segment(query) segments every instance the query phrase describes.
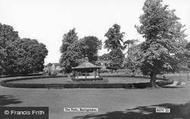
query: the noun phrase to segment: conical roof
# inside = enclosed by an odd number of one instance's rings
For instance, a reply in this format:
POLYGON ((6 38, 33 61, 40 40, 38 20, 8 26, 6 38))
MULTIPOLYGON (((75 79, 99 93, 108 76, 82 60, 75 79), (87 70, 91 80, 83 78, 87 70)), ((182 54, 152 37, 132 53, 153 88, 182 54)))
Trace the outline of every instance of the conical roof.
POLYGON ((71 68, 74 69, 97 69, 102 68, 93 64, 88 61, 88 58, 85 58, 85 61, 78 66, 76 67, 71 68))

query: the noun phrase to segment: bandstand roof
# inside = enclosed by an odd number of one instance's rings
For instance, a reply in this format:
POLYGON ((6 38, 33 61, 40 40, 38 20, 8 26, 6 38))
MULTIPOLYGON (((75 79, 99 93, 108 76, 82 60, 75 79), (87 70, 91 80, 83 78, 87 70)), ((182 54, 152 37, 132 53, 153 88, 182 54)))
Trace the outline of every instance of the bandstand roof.
POLYGON ((102 67, 98 66, 97 66, 93 64, 88 61, 86 61, 84 62, 78 66, 76 67, 71 68, 73 69, 100 69, 102 67))

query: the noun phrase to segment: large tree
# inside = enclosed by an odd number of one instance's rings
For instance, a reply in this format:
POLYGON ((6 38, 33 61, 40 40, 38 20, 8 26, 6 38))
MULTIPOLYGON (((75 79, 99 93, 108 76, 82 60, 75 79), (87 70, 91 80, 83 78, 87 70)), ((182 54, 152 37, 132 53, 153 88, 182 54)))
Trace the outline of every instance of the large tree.
POLYGON ((169 10, 168 5, 164 5, 162 4, 162 0, 146 0, 144 4, 143 9, 144 14, 140 16, 140 21, 141 25, 136 27, 138 32, 143 35, 144 39, 145 37, 145 42, 143 42, 140 49, 141 51, 141 58, 139 59, 142 63, 141 67, 141 71, 146 75, 149 75, 151 80, 150 81, 152 87, 157 87, 156 82, 156 78, 157 74, 159 74, 170 71, 176 71, 178 68, 177 64, 178 65, 180 61, 178 54, 180 54, 184 52, 185 37, 184 30, 183 31, 184 26, 179 22, 179 18, 175 15, 175 10, 169 10))
POLYGON ((6 72, 10 69, 9 66, 10 65, 12 65, 9 63, 12 63, 11 58, 8 56, 11 55, 7 52, 12 50, 13 52, 15 48, 10 49, 12 48, 11 47, 14 41, 18 40, 19 39, 18 32, 13 29, 14 28, 8 25, 2 24, 0 22, 0 65, 4 71, 5 72, 6 72))
POLYGON ((35 73, 43 70, 44 66, 44 60, 48 52, 45 45, 41 43, 40 43, 36 40, 32 40, 28 38, 23 38, 25 39, 20 39, 10 44, 12 45, 7 46, 7 47, 5 51, 6 52, 6 56, 4 56, 8 59, 5 61, 4 62, 4 66, 6 66, 5 70, 7 75, 18 75, 22 74, 26 75, 30 73, 35 73))
POLYGON ((76 32, 75 29, 71 29, 68 33, 64 34, 62 42, 62 45, 60 49, 61 54, 60 63, 64 68, 65 66, 65 71, 66 73, 70 73, 73 66, 74 67, 78 65, 78 59, 81 59, 81 46, 80 48, 78 37, 76 32))
POLYGON ((80 40, 80 45, 82 50, 82 54, 88 57, 89 61, 95 63, 96 60, 97 62, 98 56, 98 50, 100 50, 102 46, 102 44, 101 39, 100 41, 97 37, 93 36, 87 36, 81 39, 80 40))
POLYGON ((28 38, 23 38, 16 43, 18 51, 17 58, 17 68, 20 73, 25 74, 37 72, 42 71, 44 67, 44 60, 48 53, 48 50, 47 50, 45 45, 41 43, 40 44, 37 40, 28 38))
POLYGON ((48 52, 44 44, 39 43, 35 40, 25 39, 20 39, 20 38, 17 31, 14 31, 13 27, 12 27, 8 25, 4 25, 0 24, 0 65, 4 71, 5 74, 10 75, 27 74, 35 72, 42 71, 43 69, 44 60, 48 52))
POLYGON ((115 68, 116 69, 121 68, 121 67, 123 63, 124 56, 122 52, 123 48, 124 48, 123 43, 124 32, 121 32, 120 27, 120 25, 116 24, 115 24, 110 28, 109 28, 108 32, 104 35, 108 38, 105 41, 105 45, 103 46, 107 49, 109 50, 107 51, 111 50, 111 52, 109 54, 111 59, 110 66, 111 68, 115 68))

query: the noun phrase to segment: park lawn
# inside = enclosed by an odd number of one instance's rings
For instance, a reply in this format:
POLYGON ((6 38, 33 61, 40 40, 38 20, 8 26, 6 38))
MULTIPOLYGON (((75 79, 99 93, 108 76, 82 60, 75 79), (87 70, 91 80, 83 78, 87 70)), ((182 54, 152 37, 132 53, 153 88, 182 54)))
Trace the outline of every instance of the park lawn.
MULTIPOLYGON (((92 117, 96 118, 100 117, 102 118, 106 116, 106 119, 123 119, 127 118, 132 119, 136 119, 135 115, 141 114, 133 111, 137 111, 137 109, 151 112, 155 111, 148 108, 152 105, 168 105, 172 107, 171 111, 176 109, 173 109, 174 105, 184 104, 190 102, 190 81, 186 81, 186 84, 184 88, 171 88, 149 89, 151 88, 143 89, 28 89, 14 88, 0 87, 0 98, 1 106, 48 106, 50 111, 50 119, 87 119, 92 117), (89 114, 91 113, 83 112, 81 113, 77 112, 73 113, 69 112, 64 112, 64 107, 96 107, 99 109, 98 113, 95 113, 90 116, 84 116, 89 114), (128 109, 132 109, 133 113, 127 113, 128 109), (143 108, 139 108, 140 105, 143 108)), ((184 77, 171 76, 173 79, 176 77, 175 81, 184 77)), ((152 114, 148 114, 149 118, 151 119, 152 114)), ((142 114, 138 116, 146 116, 142 114)), ((163 117, 163 114, 159 115, 163 117)), ((180 114, 175 116, 181 116, 180 114)), ((169 119, 171 117, 166 117, 169 119)))
MULTIPOLYGON (((60 77, 56 78, 43 78, 39 79, 41 78, 38 79, 24 80, 11 81, 11 83, 26 83, 31 84, 29 83, 36 84, 53 84, 51 83, 56 84, 61 84, 68 83, 68 82, 72 83, 71 79, 70 79, 67 77, 60 77)), ((108 79, 110 81, 107 83, 138 83, 143 82, 147 82, 150 80, 147 78, 143 78, 127 77, 104 77, 104 79, 108 79)))

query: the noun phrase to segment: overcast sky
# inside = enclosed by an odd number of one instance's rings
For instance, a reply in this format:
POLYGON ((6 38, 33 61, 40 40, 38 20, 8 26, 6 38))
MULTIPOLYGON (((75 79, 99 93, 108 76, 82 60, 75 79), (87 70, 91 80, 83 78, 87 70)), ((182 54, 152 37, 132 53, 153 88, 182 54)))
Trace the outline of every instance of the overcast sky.
MULTIPOLYGON (((45 59, 45 63, 53 62, 59 62, 60 54, 59 50, 62 43, 63 34, 67 33, 70 29, 75 28, 78 34, 79 38, 86 36, 92 35, 97 37, 103 41, 105 40, 104 35, 111 26, 116 23, 121 25, 121 30, 126 33, 125 40, 130 39, 137 39, 144 40, 137 32, 133 25, 139 25, 139 16, 143 13, 142 8, 145 0, 0 0, 0 22, 3 24, 7 24, 13 26, 15 30, 19 32, 19 36, 22 38, 29 38, 36 39, 40 42, 45 44, 49 52, 47 58, 45 59)), ((169 5, 169 9, 176 9, 176 15, 181 18, 181 23, 186 25, 186 34, 190 34, 190 13, 189 0, 164 0, 164 3, 169 5)), ((107 50, 103 50, 98 53, 103 54, 107 50)), ((186 39, 190 39, 189 35, 186 39)))

